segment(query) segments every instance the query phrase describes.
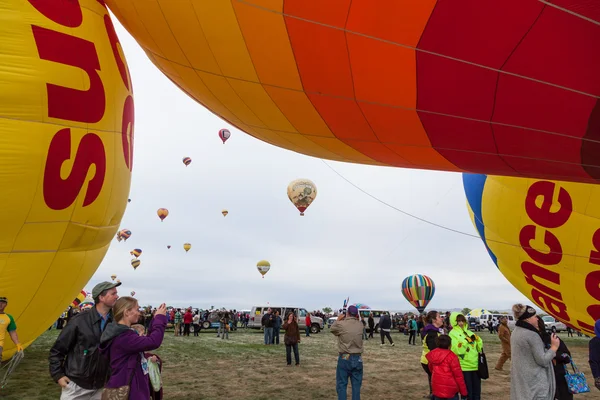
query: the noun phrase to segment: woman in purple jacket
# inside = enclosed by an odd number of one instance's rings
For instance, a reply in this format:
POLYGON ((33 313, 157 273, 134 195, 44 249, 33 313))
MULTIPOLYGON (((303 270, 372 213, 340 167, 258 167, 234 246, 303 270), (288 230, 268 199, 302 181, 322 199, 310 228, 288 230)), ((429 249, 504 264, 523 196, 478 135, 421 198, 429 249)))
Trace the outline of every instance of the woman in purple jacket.
POLYGON ((118 299, 113 308, 114 321, 106 327, 101 337, 100 350, 110 358, 111 376, 104 388, 116 388, 128 385, 131 379, 129 400, 150 400, 150 387, 147 362, 143 352, 154 350, 160 347, 164 337, 164 333, 167 321, 166 316, 166 304, 161 304, 150 324, 147 336, 141 336, 130 326, 138 322, 140 315, 138 302, 135 298, 126 296, 118 299))

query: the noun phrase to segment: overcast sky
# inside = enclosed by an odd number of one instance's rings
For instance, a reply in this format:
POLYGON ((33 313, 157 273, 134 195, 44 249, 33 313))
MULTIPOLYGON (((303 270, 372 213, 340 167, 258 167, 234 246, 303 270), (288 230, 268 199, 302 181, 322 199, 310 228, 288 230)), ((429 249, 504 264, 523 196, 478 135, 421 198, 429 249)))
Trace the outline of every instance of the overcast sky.
MULTIPOLYGON (((481 241, 428 225, 383 205, 357 190, 338 176, 320 160, 270 145, 237 130, 185 95, 154 66, 131 36, 113 19, 127 58, 134 86, 136 114, 134 166, 129 205, 121 225, 133 232, 128 242, 113 242, 102 264, 86 287, 88 291, 97 283, 116 273, 123 283, 119 293, 124 296, 134 289, 141 304, 167 303, 176 306, 248 308, 261 304, 301 306, 312 310, 328 306, 338 309, 347 296, 352 301, 393 310, 412 309, 399 290, 403 278, 414 273, 425 273, 436 282, 436 293, 428 309, 475 308, 507 309, 517 301, 528 301, 501 274, 490 259, 481 241), (285 188, 295 178, 309 178, 318 186, 318 196, 302 218, 287 197, 285 188), (141 265, 135 272, 130 264, 130 249, 142 248, 141 265), (261 258, 270 261, 272 267, 263 280, 255 266, 261 258), (230 128, 232 136, 224 146, 217 135, 220 128, 230 128), (155 212, 160 207, 168 208, 170 215, 161 223, 155 212), (181 161, 186 155, 192 158, 192 164, 186 168, 181 161), (193 244, 188 254, 182 249, 185 242, 193 244), (225 208, 230 214, 224 218, 220 212, 225 208)), ((455 229, 475 234, 468 213, 460 174, 358 165, 327 161, 334 169, 367 192, 405 211, 455 229)))

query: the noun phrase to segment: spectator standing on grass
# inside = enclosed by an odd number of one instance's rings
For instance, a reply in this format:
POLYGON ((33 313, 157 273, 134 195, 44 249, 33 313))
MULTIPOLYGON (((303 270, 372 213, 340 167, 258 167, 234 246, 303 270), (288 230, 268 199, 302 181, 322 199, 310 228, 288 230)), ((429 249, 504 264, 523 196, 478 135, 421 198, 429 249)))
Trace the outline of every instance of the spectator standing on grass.
POLYGON ((102 333, 107 325, 113 320, 111 310, 118 299, 117 288, 121 283, 102 282, 93 287, 92 294, 95 305, 92 309, 80 313, 73 317, 70 321, 62 330, 56 341, 50 350, 49 361, 50 376, 62 387, 60 400, 100 400, 103 388, 109 376, 109 361, 98 349, 102 333))
POLYGON ((511 351, 510 342, 511 334, 510 330, 508 326, 508 320, 506 316, 502 316, 500 319, 500 324, 498 330, 498 336, 501 342, 502 348, 502 352, 495 367, 496 370, 502 371, 504 363, 511 358, 511 351))
MULTIPOLYGON (((159 369, 159 379, 162 372, 162 366, 163 362, 159 356, 153 353, 145 352, 144 356, 149 362, 156 363, 159 369)), ((153 386, 151 381, 150 386, 150 400, 162 400, 163 396, 163 391, 162 384, 158 391, 154 390, 153 386)), ((137 332, 139 336, 147 336, 145 332, 150 330, 150 323, 146 328, 140 324, 135 324, 130 327, 137 332)), ((150 317, 153 318, 156 310, 154 310, 150 317)), ((152 376, 149 377, 152 379, 152 376)))
POLYGON ((428 366, 428 361, 426 356, 429 352, 437 347, 437 343, 435 339, 439 336, 444 322, 440 314, 436 311, 429 311, 423 320, 428 324, 423 329, 421 333, 422 346, 423 348, 421 359, 420 359, 423 370, 427 373, 429 385, 429 393, 428 398, 431 398, 432 394, 431 377, 431 372, 428 366))
POLYGON ((347 387, 349 378, 352 386, 352 400, 360 400, 360 393, 363 375, 363 362, 362 358, 363 346, 363 326, 359 319, 357 306, 351 305, 348 309, 347 314, 340 314, 337 319, 331 327, 331 333, 337 337, 338 341, 338 350, 339 354, 336 372, 336 389, 339 400, 347 400, 347 387))
POLYGON ((367 327, 367 324, 364 318, 365 317, 361 315, 360 319, 363 326, 363 340, 368 340, 367 330, 366 325, 367 327))
POLYGON ((180 336, 181 334, 182 315, 179 308, 175 311, 174 318, 174 336, 180 336))
POLYGON ((414 345, 416 345, 415 341, 416 339, 417 327, 416 316, 413 315, 412 318, 409 319, 408 323, 409 335, 409 339, 408 343, 414 345))
POLYGON ((8 303, 8 299, 5 297, 0 297, 0 360, 1 362, 4 343, 5 335, 8 332, 9 335, 16 347, 17 352, 23 351, 23 346, 20 344, 17 333, 17 327, 13 317, 9 314, 6 314, 4 311, 8 303))
POLYGON ((306 329, 306 337, 309 337, 310 335, 310 331, 312 323, 310 313, 307 312, 305 319, 306 329))
POLYGON ((263 316, 261 320, 261 324, 264 329, 264 345, 271 345, 272 343, 273 334, 274 316, 270 307, 269 307, 266 312, 263 316))
POLYGON ((298 366, 300 362, 298 345, 301 340, 297 316, 291 311, 287 316, 285 321, 282 326, 285 331, 284 339, 284 343, 286 347, 286 361, 288 366, 291 366, 291 355, 292 349, 294 353, 295 365, 298 366))
POLYGON ((126 296, 121 298, 116 302, 113 310, 115 322, 110 323, 102 334, 100 348, 103 354, 107 355, 110 360, 111 375, 105 387, 107 389, 114 389, 129 385, 130 389, 128 400, 150 400, 150 382, 148 374, 148 360, 145 356, 145 353, 159 348, 162 343, 166 326, 166 304, 161 304, 157 310, 149 328, 147 336, 140 336, 131 326, 137 322, 139 317, 138 304, 137 299, 126 296))
POLYGON ((595 322, 594 331, 595 335, 589 342, 589 362, 590 368, 592 372, 593 377, 596 388, 600 390, 600 318, 595 322))
POLYGON ((368 319, 369 333, 368 338, 374 338, 373 334, 374 332, 375 323, 374 322, 373 313, 371 312, 370 311, 368 319))
MULTIPOLYGON (((571 363, 571 354, 565 343, 559 338, 559 345, 555 357, 552 361, 556 385, 555 393, 553 399, 556 400, 573 400, 573 394, 569 391, 566 379, 566 372, 565 368, 571 363)), ((547 350, 551 347, 551 336, 547 331, 543 320, 538 315, 538 329, 547 350)))
POLYGON ((183 332, 183 336, 189 336, 190 334, 190 329, 193 321, 193 317, 191 307, 186 310, 186 311, 183 317, 184 328, 183 332))
POLYGON ((275 312, 273 328, 273 335, 272 344, 277 344, 277 346, 280 342, 280 332, 282 325, 282 320, 280 316, 280 312, 281 311, 277 310, 275 312))
POLYGON ((431 372, 432 377, 431 379, 433 400, 458 400, 459 393, 463 399, 467 398, 467 390, 458 357, 449 349, 451 345, 451 338, 447 335, 439 335, 435 340, 438 347, 431 351, 426 356, 428 362, 428 366, 431 372))
POLYGON ((392 324, 390 315, 388 314, 382 314, 380 319, 379 326, 380 331, 381 345, 379 346, 384 346, 385 342, 385 338, 387 338, 392 346, 396 346, 395 345, 391 337, 390 332, 392 324))
POLYGON ((200 324, 200 317, 199 312, 196 312, 193 317, 192 321, 192 325, 194 329, 194 336, 198 336, 199 335, 200 327, 199 322, 200 324))
POLYGON ((469 400, 480 400, 481 394, 481 379, 478 373, 479 354, 483 349, 483 342, 481 338, 468 329, 468 324, 466 318, 463 314, 454 311, 449 318, 452 329, 449 336, 452 340, 451 349, 458 357, 468 393, 469 400))

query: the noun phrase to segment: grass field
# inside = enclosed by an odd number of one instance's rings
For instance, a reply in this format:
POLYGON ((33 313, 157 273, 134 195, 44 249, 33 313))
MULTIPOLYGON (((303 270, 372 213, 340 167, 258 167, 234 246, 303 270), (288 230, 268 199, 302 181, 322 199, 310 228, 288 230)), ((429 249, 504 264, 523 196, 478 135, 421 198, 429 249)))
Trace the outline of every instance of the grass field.
MULTIPOLYGON (((163 375, 165 399, 269 399, 336 399, 335 378, 337 350, 334 336, 327 330, 307 338, 302 337, 300 348, 301 366, 286 367, 284 346, 262 346, 262 334, 255 330, 231 332, 229 341, 218 339, 214 331, 202 332, 199 337, 174 337, 172 331, 167 333, 162 346, 157 352, 164 361, 163 375)), ((380 346, 379 338, 365 342, 363 387, 361 392, 364 399, 420 399, 428 390, 427 378, 419 362, 422 347, 407 345, 407 335, 393 333, 396 347, 380 346)), ((48 351, 57 335, 57 331, 48 331, 27 349, 25 357, 0 394, 1 400, 58 399, 60 395, 59 387, 49 378, 47 358, 48 351)), ((498 337, 484 332, 482 336, 490 368, 490 378, 482 383, 482 399, 508 399, 510 386, 509 372, 510 360, 505 366, 505 371, 501 372, 492 369, 501 353, 498 337)), ((564 338, 578 366, 585 374, 593 392, 576 396, 576 400, 600 399, 600 392, 594 387, 588 363, 587 337, 564 338)))

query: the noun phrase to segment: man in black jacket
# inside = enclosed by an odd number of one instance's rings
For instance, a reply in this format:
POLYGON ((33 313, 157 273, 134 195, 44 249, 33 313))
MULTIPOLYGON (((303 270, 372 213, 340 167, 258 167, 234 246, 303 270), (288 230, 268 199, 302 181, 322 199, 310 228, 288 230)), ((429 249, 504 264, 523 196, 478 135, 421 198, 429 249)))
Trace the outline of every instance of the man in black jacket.
POLYGON ((102 331, 112 319, 111 310, 118 298, 116 287, 122 283, 101 282, 94 287, 92 293, 95 304, 93 308, 75 315, 63 329, 50 351, 49 362, 50 374, 55 381, 62 387, 61 400, 100 400, 103 388, 110 375, 109 360, 101 354, 98 348, 102 331))

